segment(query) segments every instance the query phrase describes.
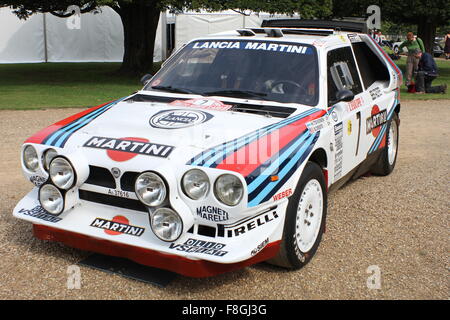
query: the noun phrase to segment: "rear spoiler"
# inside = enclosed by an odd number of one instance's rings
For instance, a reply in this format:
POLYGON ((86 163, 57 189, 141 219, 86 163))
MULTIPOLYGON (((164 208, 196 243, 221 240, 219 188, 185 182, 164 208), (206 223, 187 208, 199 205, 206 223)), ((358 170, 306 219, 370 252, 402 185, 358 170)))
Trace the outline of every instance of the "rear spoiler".
POLYGON ((333 29, 337 31, 341 31, 363 33, 368 33, 367 25, 365 21, 359 21, 337 20, 318 20, 296 19, 270 19, 268 20, 263 20, 261 27, 291 28, 303 28, 326 29, 333 29))

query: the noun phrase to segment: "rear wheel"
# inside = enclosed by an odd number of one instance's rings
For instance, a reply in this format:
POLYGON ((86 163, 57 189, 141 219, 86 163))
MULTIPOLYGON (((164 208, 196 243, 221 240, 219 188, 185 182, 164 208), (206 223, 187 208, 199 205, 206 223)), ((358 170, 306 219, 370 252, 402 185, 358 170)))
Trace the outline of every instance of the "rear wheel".
POLYGON ((399 120, 398 116, 395 112, 393 117, 388 125, 386 139, 386 146, 383 150, 378 161, 374 166, 371 171, 375 174, 385 176, 390 174, 394 169, 396 163, 398 150, 399 132, 399 120))
POLYGON ((272 264, 291 269, 299 269, 308 263, 315 253, 319 245, 324 230, 327 207, 327 198, 325 180, 322 170, 319 165, 313 162, 308 162, 304 169, 296 189, 288 204, 285 221, 281 246, 277 256, 267 261, 272 264))

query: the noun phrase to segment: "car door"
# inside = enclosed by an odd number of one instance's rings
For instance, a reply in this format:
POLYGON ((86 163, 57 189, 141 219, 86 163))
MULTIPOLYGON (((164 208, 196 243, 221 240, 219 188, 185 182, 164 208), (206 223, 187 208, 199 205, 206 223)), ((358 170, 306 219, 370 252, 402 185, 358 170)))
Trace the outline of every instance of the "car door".
POLYGON ((356 66, 351 47, 347 45, 343 47, 333 49, 328 51, 327 56, 327 77, 328 99, 328 113, 334 126, 333 131, 334 142, 332 140, 334 159, 334 164, 332 180, 336 181, 343 177, 359 164, 364 158, 361 154, 359 149, 362 126, 362 117, 361 110, 365 100, 360 78, 356 66), (336 102, 336 94, 341 90, 348 90, 352 91, 354 95, 354 99, 349 102, 336 102))
POLYGON ((395 91, 389 92, 389 86, 391 78, 390 72, 386 65, 366 42, 361 39, 361 37, 359 41, 352 41, 352 47, 362 81, 364 90, 363 96, 363 105, 360 109, 361 113, 361 131, 358 160, 362 161, 370 155, 383 148, 386 142, 386 125, 388 113, 391 109, 395 100, 395 91))

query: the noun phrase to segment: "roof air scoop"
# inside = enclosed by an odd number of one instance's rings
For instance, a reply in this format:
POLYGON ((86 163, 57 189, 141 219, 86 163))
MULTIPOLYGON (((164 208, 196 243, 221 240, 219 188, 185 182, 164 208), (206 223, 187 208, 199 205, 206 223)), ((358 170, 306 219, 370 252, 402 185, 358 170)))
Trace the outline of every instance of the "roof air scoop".
POLYGON ((281 29, 264 29, 265 33, 266 31, 267 37, 283 37, 284 35, 281 29))
POLYGON ((255 36, 256 34, 252 30, 248 29, 240 29, 236 30, 239 34, 241 36, 255 36))

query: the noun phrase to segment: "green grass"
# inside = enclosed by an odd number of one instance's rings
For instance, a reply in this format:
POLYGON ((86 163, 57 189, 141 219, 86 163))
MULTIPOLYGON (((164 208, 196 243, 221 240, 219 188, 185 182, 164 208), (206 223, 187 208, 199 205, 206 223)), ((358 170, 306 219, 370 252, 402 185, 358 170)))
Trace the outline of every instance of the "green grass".
MULTIPOLYGON (((450 60, 435 59, 438 69, 439 76, 433 81, 432 85, 434 86, 443 84, 447 84, 449 88, 447 90, 447 94, 422 94, 408 93, 406 86, 402 85, 401 90, 401 100, 419 100, 442 99, 450 99, 450 60)), ((393 61, 400 67, 405 77, 406 71, 406 57, 403 57, 399 60, 393 61)))
MULTIPOLYGON (((93 106, 128 95, 142 87, 137 76, 124 76, 117 73, 121 63, 44 63, 40 64, 6 64, 0 65, 0 109, 34 109, 80 107, 88 107, 93 106)), ((450 61, 436 60, 440 75, 432 84, 436 85, 446 83, 450 85, 450 61)), ((417 100, 434 99, 450 99, 450 87, 447 94, 411 94, 406 92, 406 88, 402 86, 402 99, 413 99, 417 100)), ((395 61, 405 73, 406 58, 395 61)), ((159 68, 159 64, 155 64, 154 71, 159 68)))
POLYGON ((120 75, 117 72, 121 63, 43 63, 41 64, 8 64, 0 65, 0 109, 40 109, 45 108, 86 107, 93 106, 128 95, 142 87, 137 76, 132 77, 120 75))

